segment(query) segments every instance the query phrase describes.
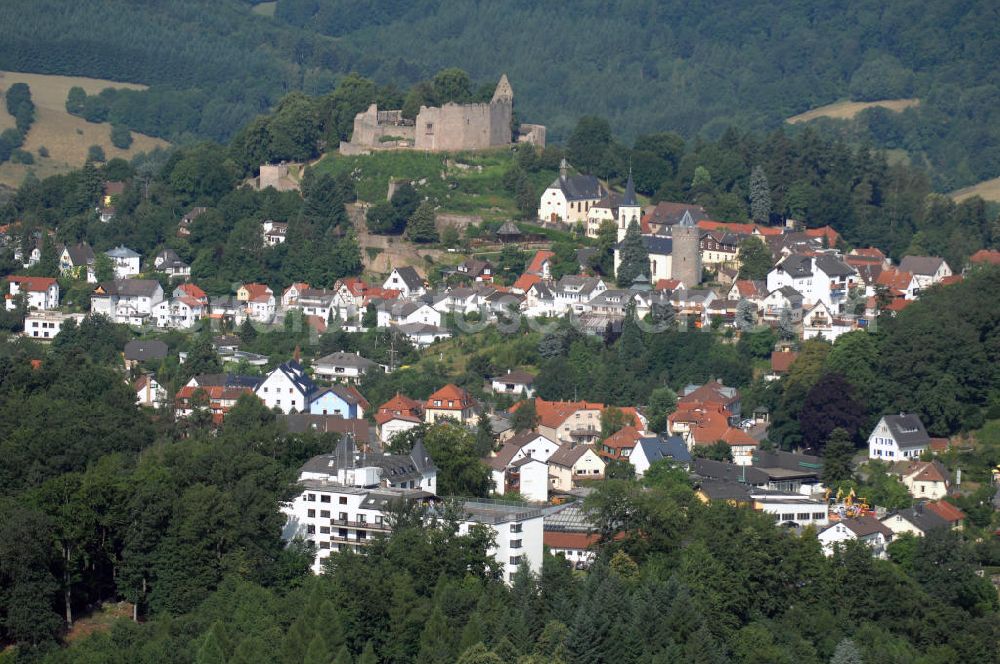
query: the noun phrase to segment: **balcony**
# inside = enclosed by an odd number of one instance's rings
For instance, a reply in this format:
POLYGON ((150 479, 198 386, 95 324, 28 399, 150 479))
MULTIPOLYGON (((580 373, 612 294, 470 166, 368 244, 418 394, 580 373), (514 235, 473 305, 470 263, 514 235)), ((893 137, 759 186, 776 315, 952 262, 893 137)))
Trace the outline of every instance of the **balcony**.
POLYGON ((389 531, 390 529, 388 525, 384 522, 380 523, 339 519, 333 518, 335 519, 330 519, 330 525, 335 526, 355 528, 359 528, 367 530, 372 530, 389 531))

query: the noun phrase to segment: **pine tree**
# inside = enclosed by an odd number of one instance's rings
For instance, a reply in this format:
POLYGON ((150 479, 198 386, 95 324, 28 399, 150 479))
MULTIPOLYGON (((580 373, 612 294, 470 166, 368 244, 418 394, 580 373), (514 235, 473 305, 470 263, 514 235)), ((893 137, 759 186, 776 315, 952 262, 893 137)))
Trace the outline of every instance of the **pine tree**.
POLYGON ((333 660, 333 664, 353 664, 353 658, 349 650, 346 645, 341 646, 333 660))
POLYGON ((757 223, 765 224, 769 221, 772 204, 770 189, 766 175, 762 167, 759 164, 752 169, 750 181, 751 218, 757 223))
POLYGON ((406 230, 407 236, 412 242, 425 243, 434 242, 438 241, 438 235, 435 224, 436 217, 433 206, 429 201, 423 201, 409 219, 406 230))
POLYGON ((325 639, 322 632, 317 632, 310 641, 303 660, 303 664, 329 664, 332 658, 330 648, 325 639))
POLYGON ((637 276, 644 274, 648 276, 649 270, 649 256, 648 251, 642 239, 638 223, 633 219, 629 224, 620 249, 620 262, 616 276, 619 287, 624 288, 629 288, 637 276))
POLYGON ((249 317, 247 317, 241 324, 237 332, 237 334, 243 343, 251 343, 257 338, 257 331, 249 317))
POLYGON ((474 611, 470 616, 468 621, 463 629, 459 644, 459 651, 464 653, 470 648, 477 644, 481 644, 484 640, 482 621, 478 611, 474 611))
POLYGON ((451 636, 452 631, 440 606, 435 606, 425 626, 420 638, 420 648, 417 660, 426 664, 450 664, 454 659, 454 654, 451 636))
POLYGON ((482 643, 478 643, 463 651, 456 664, 503 664, 504 661, 495 653, 491 651, 482 643))
POLYGON ((846 637, 839 642, 831 659, 829 664, 863 664, 864 660, 860 651, 852 639, 846 637))
POLYGON ((779 335, 781 339, 787 341, 795 338, 795 329, 790 310, 786 307, 782 307, 779 314, 778 327, 779 335))

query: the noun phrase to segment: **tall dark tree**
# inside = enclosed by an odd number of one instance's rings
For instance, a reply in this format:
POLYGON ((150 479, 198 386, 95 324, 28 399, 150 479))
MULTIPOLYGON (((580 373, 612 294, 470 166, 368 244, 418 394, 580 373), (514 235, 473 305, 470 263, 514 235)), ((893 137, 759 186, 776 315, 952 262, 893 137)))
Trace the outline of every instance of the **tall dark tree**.
POLYGON ((634 219, 629 224, 619 250, 620 256, 620 262, 616 276, 617 284, 622 288, 630 288, 638 275, 649 275, 649 253, 643 241, 638 224, 634 219))
POLYGON ((864 417, 864 407, 854 399, 854 388, 839 373, 825 373, 806 394, 799 417, 804 445, 815 450, 820 450, 836 428, 844 429, 853 439, 864 417))

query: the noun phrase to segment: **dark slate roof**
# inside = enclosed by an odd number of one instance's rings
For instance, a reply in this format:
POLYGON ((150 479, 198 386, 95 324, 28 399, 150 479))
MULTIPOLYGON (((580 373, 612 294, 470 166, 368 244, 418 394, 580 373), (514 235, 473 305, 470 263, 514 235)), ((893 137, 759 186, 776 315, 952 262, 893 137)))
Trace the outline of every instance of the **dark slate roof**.
POLYGON ((631 169, 630 167, 624 198, 622 201, 621 205, 628 206, 638 206, 633 178, 631 169))
POLYGON ((636 447, 641 447, 650 464, 665 458, 669 458, 681 463, 689 463, 692 458, 682 438, 678 436, 672 436, 665 440, 657 436, 640 438, 636 447))
POLYGON ((822 470, 823 462, 822 457, 793 453, 779 450, 771 451, 758 451, 753 453, 753 466, 762 471, 777 470, 786 471, 779 474, 782 478, 797 477, 818 477, 822 470), (789 476, 789 471, 795 474, 789 476))
POLYGON ((521 235, 521 231, 513 221, 508 220, 498 229, 497 234, 499 235, 516 236, 521 235))
POLYGON ((159 260, 161 261, 160 268, 184 268, 188 266, 176 253, 172 248, 164 248, 154 257, 154 261, 159 260))
POLYGON ((357 354, 345 352, 335 352, 320 358, 315 361, 315 365, 326 365, 352 367, 356 367, 362 369, 366 369, 377 365, 376 363, 357 354))
POLYGON ((934 275, 944 261, 941 257, 918 256, 905 256, 901 261, 899 268, 901 271, 923 276, 930 276, 934 275))
POLYGON ((288 433, 303 433, 309 431, 325 433, 338 433, 342 434, 349 433, 359 444, 370 444, 374 439, 369 423, 365 420, 359 419, 346 419, 337 415, 327 415, 304 413, 283 415, 288 433))
POLYGON ((836 257, 828 255, 820 255, 815 258, 815 266, 829 276, 834 277, 844 277, 856 275, 857 273, 853 268, 836 257))
POLYGON ((672 254, 672 238, 655 235, 643 235, 642 240, 649 254, 666 255, 672 254))
POLYGON ((650 224, 667 226, 671 226, 680 222, 686 212, 690 212, 698 220, 707 219, 705 211, 701 206, 672 202, 659 202, 649 215, 648 220, 650 224))
POLYGON ((276 367, 275 371, 280 371, 287 376, 301 393, 308 396, 314 394, 318 389, 317 385, 313 381, 305 372, 304 368, 295 360, 291 360, 276 367))
POLYGON ((353 391, 341 385, 334 385, 330 387, 318 388, 313 397, 313 401, 321 397, 328 392, 333 394, 340 399, 349 405, 358 405, 362 402, 358 395, 353 391))
POLYGON ((492 377, 493 381, 524 385, 531 385, 535 379, 535 375, 519 370, 514 370, 504 374, 498 374, 492 377))
POLYGON ((395 271, 403 281, 406 286, 411 290, 415 290, 423 287, 423 281, 414 268, 410 266, 395 268, 395 271))
POLYGON ((604 195, 604 190, 599 181, 595 176, 589 175, 576 175, 574 176, 560 176, 551 184, 549 188, 557 188, 561 190, 568 201, 584 200, 589 199, 601 199, 604 195))
POLYGON ((133 340, 125 344, 124 351, 125 359, 138 361, 159 360, 165 358, 168 352, 168 348, 167 344, 159 340, 133 340))
POLYGON ((100 283, 99 287, 103 289, 108 296, 130 297, 137 296, 151 297, 160 286, 159 282, 154 280, 140 279, 116 279, 116 280, 100 283))
POLYGON ((898 513, 898 515, 924 532, 940 528, 946 528, 950 527, 950 523, 945 519, 931 510, 925 508, 924 504, 919 503, 911 507, 888 514, 888 518, 898 513))
POLYGON ((774 291, 780 293, 787 299, 793 302, 797 302, 801 304, 803 300, 803 295, 793 287, 789 286, 784 286, 774 291))
POLYGON ((93 264, 95 260, 95 254, 92 248, 88 245, 84 243, 72 246, 66 245, 64 250, 68 251, 70 258, 74 266, 78 267, 89 264, 93 264))
POLYGON ((691 462, 691 472, 703 478, 717 480, 722 480, 756 486, 766 485, 770 479, 767 474, 751 466, 742 466, 730 463, 700 458, 694 458, 691 462))
POLYGON ((791 254, 785 260, 780 263, 780 267, 791 276, 794 278, 804 278, 812 275, 812 257, 799 254, 791 254))
POLYGON ((889 428, 896 443, 902 448, 929 446, 930 439, 918 415, 901 413, 897 415, 887 415, 882 418, 889 428))
POLYGON ((860 517, 846 518, 838 521, 853 532, 859 537, 863 537, 881 532, 887 539, 891 539, 894 533, 886 526, 874 517, 865 515, 860 517))
POLYGON ((195 376, 194 378, 198 386, 203 387, 215 386, 224 387, 228 387, 249 388, 255 390, 264 380, 258 376, 248 376, 229 373, 223 374, 206 374, 195 376))
POLYGON ((725 480, 713 479, 706 479, 700 482, 700 490, 711 500, 728 500, 749 501, 750 497, 750 490, 748 486, 737 482, 725 480))

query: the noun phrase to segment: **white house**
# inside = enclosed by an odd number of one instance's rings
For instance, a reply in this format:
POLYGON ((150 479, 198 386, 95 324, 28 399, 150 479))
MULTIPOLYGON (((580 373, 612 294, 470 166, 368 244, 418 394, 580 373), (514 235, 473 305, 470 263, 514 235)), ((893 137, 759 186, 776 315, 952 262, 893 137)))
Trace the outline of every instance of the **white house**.
POLYGON ((164 300, 163 289, 157 281, 141 279, 117 279, 99 284, 91 296, 91 313, 106 315, 115 322, 132 325, 142 325, 151 321, 155 306, 164 300))
POLYGON ((832 556, 837 546, 850 541, 859 541, 872 549, 872 555, 878 558, 886 558, 886 547, 893 537, 893 531, 873 516, 862 516, 860 517, 846 518, 832 523, 820 532, 817 537, 821 544, 825 555, 832 556))
POLYGON ((402 298, 418 297, 426 294, 427 292, 422 279, 413 267, 407 267, 394 268, 383 284, 383 289, 391 289, 399 291, 402 298))
POLYGON ((16 308, 15 298, 19 295, 23 295, 28 309, 44 311, 58 308, 59 302, 59 284, 55 278, 21 276, 12 275, 7 277, 9 291, 5 296, 5 305, 7 310, 12 310, 16 308))
POLYGON ((941 281, 953 273, 949 265, 941 257, 917 256, 906 256, 901 260, 899 270, 911 274, 919 290, 922 290, 941 281))
POLYGON ((357 382, 368 372, 374 369, 379 365, 355 353, 341 352, 335 352, 320 358, 314 362, 314 375, 319 378, 331 381, 357 382))
POLYGON ((569 165, 564 158, 560 166, 560 174, 541 195, 538 213, 538 219, 549 222, 561 221, 567 223, 586 222, 591 207, 596 206, 607 193, 596 177, 591 175, 583 175, 569 176, 569 165))
POLYGON ((413 345, 419 349, 425 348, 430 345, 440 340, 447 339, 452 336, 451 331, 446 328, 417 322, 398 325, 397 328, 399 332, 406 336, 413 345))
POLYGON ((822 338, 832 342, 842 335, 856 329, 853 320, 837 317, 830 310, 830 306, 819 300, 802 316, 803 339, 822 338))
POLYGON ((801 254, 790 254, 770 271, 767 276, 767 289, 772 292, 786 286, 793 288, 803 295, 805 306, 811 306, 821 301, 827 305, 834 314, 842 314, 851 289, 857 286, 864 286, 856 270, 835 256, 827 254, 812 256, 801 254))
POLYGON ((173 249, 168 247, 163 249, 154 256, 153 261, 153 269, 173 277, 187 277, 191 275, 191 267, 181 259, 173 249))
POLYGON ((914 498, 928 500, 938 500, 947 496, 949 485, 948 473, 938 460, 927 462, 914 462, 910 464, 900 473, 902 481, 914 498))
POLYGON ((647 436, 640 438, 629 455, 628 460, 634 468, 637 477, 642 477, 652 464, 665 459, 670 460, 681 466, 687 466, 692 459, 691 455, 683 438, 679 436, 673 436, 665 440, 657 436, 647 436))
POLYGON ((578 445, 572 448, 567 445, 562 447, 550 456, 548 461, 550 488, 556 491, 567 492, 573 489, 577 480, 590 480, 599 479, 604 476, 606 462, 594 450, 590 445, 578 445))
POLYGON ((276 301, 272 289, 264 284, 250 283, 241 285, 237 292, 236 299, 244 303, 246 315, 256 322, 269 322, 274 316, 276 308, 276 301))
POLYGON ((76 313, 72 314, 66 314, 54 311, 39 311, 28 313, 25 318, 23 336, 35 339, 52 339, 60 333, 64 324, 69 320, 74 320, 78 326, 85 317, 85 314, 76 313))
POLYGON ((105 252, 104 254, 110 258, 114 266, 115 279, 125 279, 137 275, 142 271, 140 266, 141 258, 140 254, 122 245, 119 246, 105 252))
POLYGON ((521 395, 527 398, 533 397, 535 391, 533 385, 536 376, 523 371, 514 371, 508 370, 506 374, 501 374, 491 378, 491 389, 494 394, 504 394, 521 395))
POLYGON ((261 231, 263 243, 267 246, 272 247, 285 242, 287 234, 288 223, 282 222, 277 222, 268 220, 261 223, 261 231))
POLYGON ((256 393, 268 409, 277 408, 282 412, 286 414, 293 412, 308 412, 310 403, 318 389, 316 385, 296 360, 291 360, 280 365, 270 372, 261 384, 256 388, 256 393))
POLYGON ((869 458, 891 462, 918 459, 921 453, 930 447, 930 439, 918 415, 901 413, 897 415, 886 415, 882 417, 868 438, 869 458))
POLYGON ((78 279, 84 278, 90 283, 97 283, 96 274, 94 270, 95 255, 93 250, 88 244, 64 245, 61 250, 59 260, 61 274, 69 274, 78 279))
POLYGON ((766 321, 780 321, 783 311, 788 311, 791 322, 795 324, 802 322, 804 298, 802 294, 791 286, 783 286, 769 292, 763 301, 763 311, 762 318, 766 321))
POLYGON ((387 327, 391 325, 403 325, 416 323, 438 327, 442 324, 442 314, 424 302, 414 301, 393 300, 384 302, 377 312, 377 327, 387 327))
POLYGON ((153 314, 157 326, 162 328, 177 329, 192 329, 200 319, 207 315, 208 305, 192 296, 184 294, 161 302, 154 307, 153 314))
POLYGON ((167 402, 167 396, 166 389, 160 385, 153 374, 142 374, 133 384, 133 388, 136 392, 136 401, 138 405, 155 408, 163 407, 167 402))

